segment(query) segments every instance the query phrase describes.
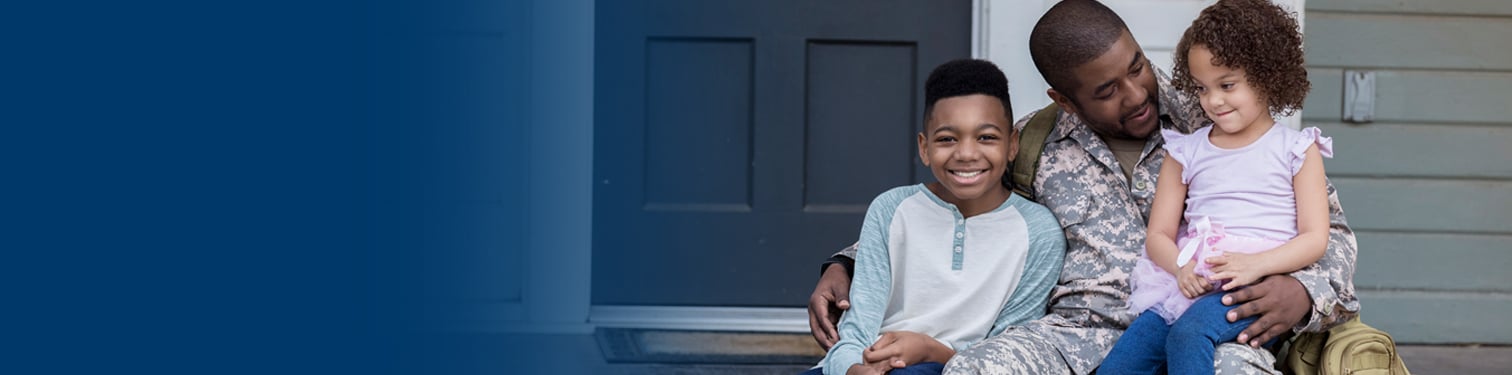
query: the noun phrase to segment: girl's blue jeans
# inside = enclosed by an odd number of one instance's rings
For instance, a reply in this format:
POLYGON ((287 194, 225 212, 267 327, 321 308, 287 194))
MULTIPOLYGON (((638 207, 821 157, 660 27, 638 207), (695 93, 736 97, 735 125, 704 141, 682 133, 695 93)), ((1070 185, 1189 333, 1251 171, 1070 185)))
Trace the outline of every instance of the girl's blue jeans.
MULTIPOLYGON (((1253 316, 1232 323, 1227 321, 1226 314, 1235 307, 1222 305, 1221 298, 1225 293, 1214 293, 1200 298, 1171 325, 1167 325, 1162 317, 1153 311, 1143 312, 1126 330, 1097 370, 1097 374, 1214 374, 1214 352, 1219 344, 1234 341, 1241 332, 1258 318, 1253 316)), ((1264 344, 1268 348, 1275 340, 1264 344)))

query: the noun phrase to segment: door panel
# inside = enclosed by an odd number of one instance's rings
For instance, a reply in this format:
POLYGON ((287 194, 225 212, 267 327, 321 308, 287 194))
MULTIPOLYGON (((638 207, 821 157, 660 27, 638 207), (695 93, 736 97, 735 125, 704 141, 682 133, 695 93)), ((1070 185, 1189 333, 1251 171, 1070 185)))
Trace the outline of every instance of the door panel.
POLYGON ((950 59, 969 57, 970 1, 756 1, 619 1, 598 3, 596 8, 593 303, 597 305, 804 306, 822 258, 855 240, 870 199, 889 188, 921 181, 914 136, 921 123, 923 82, 931 68, 950 59))
POLYGON ((916 47, 914 43, 864 43, 833 41, 808 42, 807 63, 804 180, 804 197, 803 208, 805 212, 864 212, 875 194, 867 195, 857 187, 887 187, 905 184, 913 180, 915 154, 900 151, 915 147, 913 135, 918 131, 920 121, 906 121, 919 118, 912 107, 917 96, 914 81, 916 47))
POLYGON ((650 39, 646 46, 646 90, 645 187, 644 208, 650 210, 723 211, 746 212, 750 211, 753 92, 751 40, 725 39, 650 39), (687 183, 696 176, 700 183, 687 183))

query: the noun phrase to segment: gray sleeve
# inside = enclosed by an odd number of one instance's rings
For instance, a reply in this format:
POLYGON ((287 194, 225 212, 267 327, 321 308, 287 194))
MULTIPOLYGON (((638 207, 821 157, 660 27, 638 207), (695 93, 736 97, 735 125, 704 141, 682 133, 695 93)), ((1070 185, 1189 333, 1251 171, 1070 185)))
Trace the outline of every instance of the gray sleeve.
POLYGON ((867 213, 862 229, 855 274, 850 293, 852 306, 842 317, 837 328, 841 338, 828 352, 823 363, 823 369, 826 374, 844 374, 852 365, 862 363, 863 351, 875 341, 878 336, 891 293, 892 284, 889 241, 889 232, 893 215, 904 194, 896 189, 881 195, 873 201, 867 213))
POLYGON ((1046 209, 1042 208, 1024 216, 1031 219, 1029 255, 1017 288, 999 313, 988 337, 997 336, 1010 326, 1020 325, 1045 316, 1052 288, 1058 283, 1064 262, 1066 243, 1064 234, 1054 216, 1046 209))

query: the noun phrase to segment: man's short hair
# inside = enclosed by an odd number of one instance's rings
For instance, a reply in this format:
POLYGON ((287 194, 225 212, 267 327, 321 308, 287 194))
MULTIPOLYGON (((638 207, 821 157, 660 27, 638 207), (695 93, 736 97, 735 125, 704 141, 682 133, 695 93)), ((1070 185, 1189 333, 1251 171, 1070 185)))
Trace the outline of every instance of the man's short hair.
POLYGON ((1012 120, 1013 116, 1009 99, 1007 76, 994 64, 986 60, 970 59, 958 59, 943 64, 935 68, 925 82, 925 105, 924 118, 926 125, 935 105, 939 100, 953 97, 980 94, 995 97, 1001 101, 1006 117, 1012 120))
POLYGON ((1128 30, 1126 25, 1118 15, 1100 2, 1091 0, 1065 0, 1051 7, 1037 22, 1030 35, 1029 46, 1032 59, 1037 69, 1051 87, 1065 96, 1074 98, 1073 92, 1079 88, 1079 81, 1072 75, 1072 70, 1100 56, 1128 30))

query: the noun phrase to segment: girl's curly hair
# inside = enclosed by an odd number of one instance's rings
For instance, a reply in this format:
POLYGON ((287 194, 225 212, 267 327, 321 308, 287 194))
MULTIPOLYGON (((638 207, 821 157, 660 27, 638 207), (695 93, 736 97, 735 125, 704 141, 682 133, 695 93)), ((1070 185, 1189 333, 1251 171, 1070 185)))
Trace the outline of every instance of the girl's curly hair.
POLYGON ((1196 98, 1198 85, 1190 74, 1188 55, 1194 45, 1204 46, 1212 53, 1214 65, 1243 70, 1249 84, 1255 87, 1259 97, 1269 103, 1269 111, 1277 115, 1286 116, 1302 109, 1304 99, 1310 88, 1302 48, 1302 35, 1294 14, 1266 0, 1222 0, 1205 9, 1185 32, 1177 46, 1174 56, 1174 87, 1196 98))

